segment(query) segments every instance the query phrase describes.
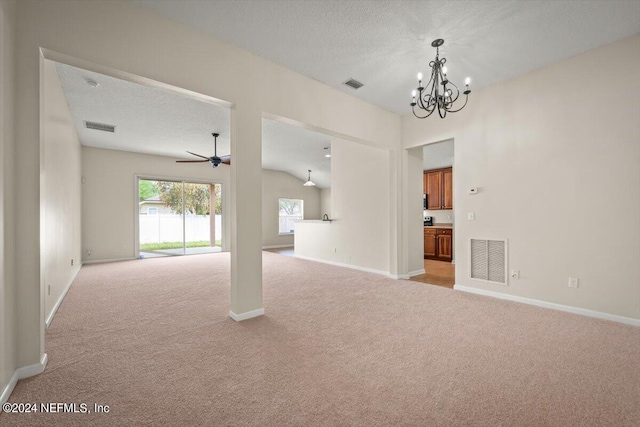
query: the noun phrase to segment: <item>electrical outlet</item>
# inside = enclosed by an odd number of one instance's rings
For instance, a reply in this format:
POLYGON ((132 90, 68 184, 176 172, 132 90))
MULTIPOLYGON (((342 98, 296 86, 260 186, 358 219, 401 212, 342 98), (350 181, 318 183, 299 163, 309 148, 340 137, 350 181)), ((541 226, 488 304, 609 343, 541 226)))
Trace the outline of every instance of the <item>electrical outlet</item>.
POLYGON ((86 252, 87 256, 91 256, 92 252, 92 251, 91 249, 87 249, 86 252))
POLYGON ((75 265, 74 264, 74 259, 71 259, 71 266, 75 265))
POLYGON ((568 287, 573 288, 578 288, 578 284, 579 280, 580 279, 576 278, 569 277, 568 286, 568 287))
POLYGON ((469 212, 468 215, 468 220, 471 221, 475 220, 475 213, 473 212, 469 212))
POLYGON ((514 279, 519 279, 520 277, 520 275, 519 270, 511 270, 511 272, 510 277, 514 279))

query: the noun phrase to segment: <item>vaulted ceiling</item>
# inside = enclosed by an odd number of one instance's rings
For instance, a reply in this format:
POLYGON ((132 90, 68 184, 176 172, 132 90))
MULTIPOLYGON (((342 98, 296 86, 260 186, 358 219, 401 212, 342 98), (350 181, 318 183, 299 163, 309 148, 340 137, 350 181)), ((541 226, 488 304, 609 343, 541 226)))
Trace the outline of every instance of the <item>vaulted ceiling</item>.
POLYGON ((410 94, 417 84, 416 77, 417 71, 428 72, 428 64, 436 54, 430 43, 437 38, 446 39, 440 53, 447 58, 450 79, 461 84, 468 75, 472 78, 473 90, 547 65, 640 32, 640 0, 547 0, 531 1, 509 0, 413 1, 391 0, 302 0, 132 0, 138 4, 152 8, 183 24, 216 37, 400 115, 409 112, 410 94), (361 81, 365 86, 355 91, 341 83, 350 78, 361 81))

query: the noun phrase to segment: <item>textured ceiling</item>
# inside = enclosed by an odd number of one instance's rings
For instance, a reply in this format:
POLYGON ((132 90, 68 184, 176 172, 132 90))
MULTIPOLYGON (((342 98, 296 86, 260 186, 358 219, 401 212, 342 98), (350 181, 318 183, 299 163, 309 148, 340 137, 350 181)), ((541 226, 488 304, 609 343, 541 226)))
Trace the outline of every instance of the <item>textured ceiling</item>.
MULTIPOLYGON (((230 110, 169 93, 164 91, 66 65, 57 62, 56 66, 78 135, 83 145, 93 147, 160 155, 178 158, 195 159, 185 151, 190 151, 207 156, 213 155, 213 139, 210 133, 215 131, 221 134, 218 140, 218 155, 229 155, 230 110), (115 133, 86 129, 83 121, 93 121, 117 126, 115 133), (98 82, 100 86, 93 88, 87 84, 87 78, 98 82)), ((323 148, 330 145, 330 138, 319 133, 269 120, 263 120, 263 167, 287 172, 306 182, 308 168, 312 170, 312 179, 322 188, 330 188, 330 159, 323 157, 326 152, 323 148)), ((193 167, 210 167, 209 164, 194 164, 193 167)))
POLYGON ((164 91, 66 65, 57 62, 56 66, 78 135, 83 145, 93 147, 153 154, 179 158, 194 159, 185 150, 208 156, 213 155, 214 146, 211 132, 219 132, 218 145, 218 155, 229 155, 230 110, 215 106, 164 91), (93 121, 117 126, 115 133, 103 132, 84 128, 84 121, 93 121), (87 84, 86 79, 91 79, 101 84, 94 88, 87 84))
POLYGON ((417 84, 415 77, 418 71, 427 72, 429 62, 436 55, 430 41, 439 38, 446 39, 440 53, 446 57, 451 81, 461 85, 466 76, 472 76, 472 90, 527 72, 640 32, 640 0, 564 0, 516 1, 512 0, 486 1, 394 1, 246 0, 132 0, 136 3, 151 7, 188 26, 207 33, 386 109, 400 114, 409 112, 410 92, 417 84), (348 78, 355 78, 366 85, 356 91, 341 84, 348 78))

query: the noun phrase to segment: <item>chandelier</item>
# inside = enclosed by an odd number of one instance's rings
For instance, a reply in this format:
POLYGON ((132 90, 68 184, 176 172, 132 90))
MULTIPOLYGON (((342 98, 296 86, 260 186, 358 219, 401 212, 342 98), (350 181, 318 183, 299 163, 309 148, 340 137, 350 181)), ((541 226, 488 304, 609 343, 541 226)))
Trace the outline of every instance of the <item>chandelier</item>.
POLYGON ((421 119, 429 117, 433 112, 437 110, 440 117, 444 118, 447 113, 454 113, 460 111, 466 106, 468 99, 470 79, 468 76, 465 81, 465 90, 461 93, 465 95, 464 104, 458 108, 459 103, 454 106, 460 95, 460 91, 457 86, 448 80, 447 75, 446 58, 439 59, 439 47, 444 44, 444 39, 435 39, 431 45, 436 48, 436 56, 435 60, 430 62, 431 72, 431 76, 428 83, 423 88, 422 83, 422 73, 418 73, 419 84, 417 89, 412 92, 412 100, 411 104, 414 115, 421 119), (416 112, 416 105, 418 109, 416 112))

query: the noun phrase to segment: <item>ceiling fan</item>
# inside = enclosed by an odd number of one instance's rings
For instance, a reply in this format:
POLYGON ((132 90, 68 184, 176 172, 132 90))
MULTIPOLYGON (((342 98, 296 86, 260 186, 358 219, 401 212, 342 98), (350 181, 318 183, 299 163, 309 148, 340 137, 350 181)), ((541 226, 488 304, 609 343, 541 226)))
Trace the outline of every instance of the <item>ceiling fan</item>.
POLYGON ((204 160, 176 160, 176 162, 181 163, 188 163, 209 162, 212 166, 214 168, 218 167, 221 163, 225 164, 230 165, 230 155, 219 157, 217 155, 217 138, 219 135, 219 133, 212 133, 214 140, 214 154, 212 157, 208 157, 204 156, 188 151, 186 152, 188 153, 201 158, 204 160))

